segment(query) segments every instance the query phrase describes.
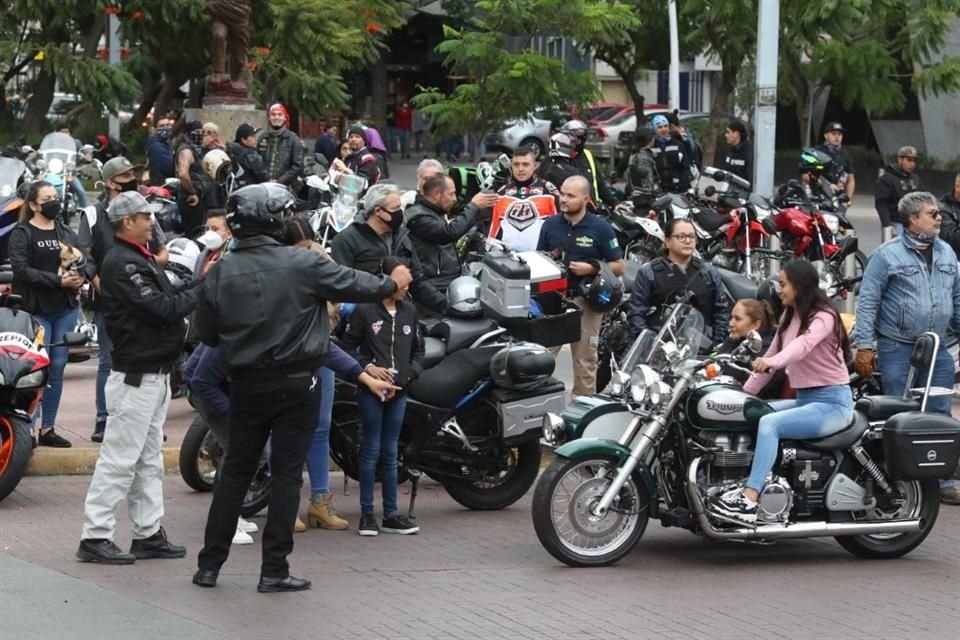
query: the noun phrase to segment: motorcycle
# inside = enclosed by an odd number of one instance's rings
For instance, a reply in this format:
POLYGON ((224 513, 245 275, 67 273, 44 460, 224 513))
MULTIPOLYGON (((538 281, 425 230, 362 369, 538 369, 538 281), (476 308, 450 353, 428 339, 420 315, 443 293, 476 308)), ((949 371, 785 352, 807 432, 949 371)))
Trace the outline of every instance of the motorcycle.
POLYGON ((360 199, 367 187, 365 177, 345 173, 339 174, 339 180, 334 182, 333 175, 326 173, 322 175, 312 175, 307 178, 306 184, 312 195, 310 200, 317 199, 321 206, 308 213, 308 220, 321 246, 328 247, 334 236, 347 228, 354 220, 360 208, 360 199))
POLYGON ((66 134, 57 132, 46 135, 43 139, 38 150, 39 158, 36 162, 38 172, 34 179, 47 181, 55 187, 63 204, 63 220, 69 224, 77 209, 77 201, 70 187, 75 178, 77 155, 76 144, 73 138, 66 134))
MULTIPOLYGON (((32 453, 31 417, 36 409, 46 385, 50 361, 42 329, 27 312, 20 310, 21 297, 13 294, 5 294, 0 299, 0 501, 7 497, 17 486, 25 473, 32 453)), ((75 346, 84 344, 88 338, 85 334, 67 333, 60 342, 49 346, 75 346)), ((12 272, 0 272, 0 282, 12 281, 12 272)))
POLYGON ((9 240, 9 234, 16 225, 18 221, 19 212, 24 200, 19 196, 19 187, 23 183, 27 169, 23 161, 15 158, 0 156, 0 263, 7 261, 7 244, 9 240))
MULTIPOLYGON (((495 381, 492 369, 497 354, 518 344, 499 340, 505 332, 489 319, 461 319, 447 318, 435 324, 429 333, 443 345, 427 346, 423 373, 407 390, 407 406, 400 437, 398 479, 413 481, 409 511, 413 518, 417 488, 421 472, 440 482, 453 499, 469 509, 484 510, 503 509, 520 499, 535 481, 541 458, 539 425, 544 414, 564 407, 564 384, 551 377, 554 361, 528 378, 529 383, 511 388, 495 381)), ((359 457, 361 426, 353 386, 340 382, 335 396, 330 442, 331 457, 349 478, 359 480, 359 457)))
MULTIPOLYGON (((578 399, 561 415, 544 418, 544 439, 557 447, 556 457, 537 483, 532 504, 533 523, 540 542, 551 555, 570 566, 610 565, 625 556, 640 540, 651 516, 667 527, 681 527, 710 539, 768 543, 781 539, 833 536, 843 548, 862 558, 899 558, 919 545, 932 530, 939 510, 939 479, 954 471, 960 451, 960 423, 946 416, 921 413, 933 391, 930 376, 919 395, 912 387, 916 371, 929 365, 938 346, 938 337, 927 333, 913 353, 905 397, 881 396, 861 399, 848 427, 823 439, 779 442, 779 457, 759 498, 758 519, 754 526, 730 520, 705 508, 708 499, 735 486, 748 474, 753 457, 757 422, 772 408, 716 375, 716 364, 736 364, 739 353, 700 359, 703 321, 699 314, 677 305, 657 336, 648 331, 638 337, 611 384, 611 394, 578 399)), ((756 333, 745 342, 752 353, 760 348, 756 333)))
POLYGON ((608 214, 608 219, 615 232, 618 243, 622 250, 626 262, 639 265, 650 261, 663 253, 665 239, 663 230, 654 211, 646 216, 639 214, 634 200, 627 200, 623 206, 614 207, 608 214))

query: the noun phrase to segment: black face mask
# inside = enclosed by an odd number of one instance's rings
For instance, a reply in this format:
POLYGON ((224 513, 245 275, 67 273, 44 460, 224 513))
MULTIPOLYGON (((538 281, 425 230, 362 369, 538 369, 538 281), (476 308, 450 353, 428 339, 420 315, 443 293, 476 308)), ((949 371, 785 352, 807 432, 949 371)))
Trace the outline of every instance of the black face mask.
POLYGON ((391 232, 394 233, 398 230, 403 223, 403 212, 402 208, 399 208, 394 211, 389 211, 385 209, 380 209, 385 213, 389 214, 390 216, 389 224, 391 232))
POLYGON ((58 200, 52 200, 42 204, 40 212, 47 219, 53 220, 61 216, 62 212, 62 203, 58 200))
POLYGON ((192 143, 198 145, 202 144, 203 134, 202 130, 197 130, 191 131, 188 135, 188 137, 192 143))
POLYGON ((123 192, 136 191, 138 188, 138 180, 134 179, 124 183, 117 183, 119 186, 119 192, 123 192))

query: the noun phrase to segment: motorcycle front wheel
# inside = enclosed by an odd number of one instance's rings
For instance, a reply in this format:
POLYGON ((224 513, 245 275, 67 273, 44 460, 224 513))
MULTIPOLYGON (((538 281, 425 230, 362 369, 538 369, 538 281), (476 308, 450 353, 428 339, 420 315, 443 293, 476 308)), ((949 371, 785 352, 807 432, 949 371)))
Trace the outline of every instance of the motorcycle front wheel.
POLYGON ((7 497, 17 486, 25 473, 32 453, 32 439, 29 423, 5 416, 0 418, 0 501, 7 497))
POLYGON ((593 506, 599 501, 617 473, 618 461, 614 456, 597 455, 586 459, 556 458, 542 475, 535 488, 532 506, 532 514, 535 531, 543 547, 555 558, 568 565, 577 567, 602 566, 615 563, 630 552, 642 536, 648 521, 649 494, 633 477, 629 478, 605 515, 599 518, 592 513, 593 506))

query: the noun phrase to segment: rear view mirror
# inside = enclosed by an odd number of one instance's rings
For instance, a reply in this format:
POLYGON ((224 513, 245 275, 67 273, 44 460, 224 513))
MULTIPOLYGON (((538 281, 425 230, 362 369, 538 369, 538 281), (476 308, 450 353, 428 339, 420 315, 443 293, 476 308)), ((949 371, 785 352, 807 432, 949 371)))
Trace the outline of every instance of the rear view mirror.
POLYGON ((752 354, 756 355, 762 353, 762 339, 759 333, 755 330, 749 332, 744 340, 747 350, 752 354))
POLYGON ((12 271, 0 271, 0 284, 9 284, 13 283, 14 279, 14 275, 12 271))

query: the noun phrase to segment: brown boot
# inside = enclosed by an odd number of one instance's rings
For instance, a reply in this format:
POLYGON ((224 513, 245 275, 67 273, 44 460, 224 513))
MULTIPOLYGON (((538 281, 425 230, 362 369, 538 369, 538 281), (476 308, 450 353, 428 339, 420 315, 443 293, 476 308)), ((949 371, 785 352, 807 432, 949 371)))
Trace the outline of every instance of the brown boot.
POLYGON ((301 533, 307 531, 307 526, 303 522, 298 516, 295 521, 294 530, 295 533, 301 533))
POLYGON ((321 528, 335 530, 341 530, 348 529, 349 525, 348 521, 337 516, 332 503, 332 494, 320 494, 319 499, 315 501, 311 500, 307 513, 307 523, 312 528, 321 528))

